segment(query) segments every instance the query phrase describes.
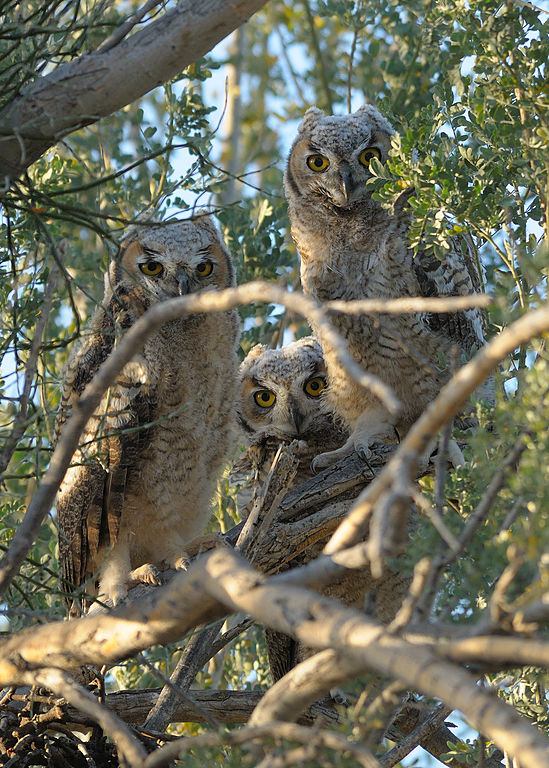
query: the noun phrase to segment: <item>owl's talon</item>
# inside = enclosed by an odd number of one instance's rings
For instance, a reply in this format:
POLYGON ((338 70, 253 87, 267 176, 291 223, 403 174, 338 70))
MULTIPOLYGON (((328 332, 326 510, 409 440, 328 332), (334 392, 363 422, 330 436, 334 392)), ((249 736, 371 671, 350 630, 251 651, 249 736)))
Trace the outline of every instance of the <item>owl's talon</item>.
POLYGON ((134 586, 138 584, 146 584, 152 586, 158 586, 162 585, 162 578, 159 569, 151 563, 147 563, 134 570, 130 573, 128 580, 128 586, 134 586))
POLYGON ((370 456, 371 457, 372 453, 370 449, 365 447, 361 445, 356 448, 356 452, 359 457, 366 465, 372 474, 374 474, 374 471, 369 461, 370 456))
POLYGON ((314 458, 311 462, 310 466, 312 471, 317 474, 337 461, 337 457, 330 458, 334 452, 329 452, 320 454, 314 458))
POLYGON ((178 558, 174 561, 173 566, 176 570, 180 570, 187 571, 190 564, 190 560, 187 554, 183 554, 178 558))

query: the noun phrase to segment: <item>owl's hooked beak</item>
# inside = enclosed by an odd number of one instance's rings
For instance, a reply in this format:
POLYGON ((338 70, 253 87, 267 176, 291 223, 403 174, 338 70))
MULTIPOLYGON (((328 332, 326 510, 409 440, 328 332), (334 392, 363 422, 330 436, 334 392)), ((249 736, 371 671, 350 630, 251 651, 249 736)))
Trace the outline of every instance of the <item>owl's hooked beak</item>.
POLYGON ((186 272, 183 268, 179 268, 176 273, 176 278, 178 285, 178 292, 180 296, 188 295, 189 290, 189 286, 188 277, 186 272))
POLYGON ((341 171, 341 187, 344 198, 348 203, 351 192, 353 188, 353 182, 351 168, 347 164, 343 164, 341 171))
POLYGON ((305 420, 305 416, 301 412, 298 406, 292 401, 290 407, 290 412, 295 428, 296 434, 300 434, 303 424, 305 420))

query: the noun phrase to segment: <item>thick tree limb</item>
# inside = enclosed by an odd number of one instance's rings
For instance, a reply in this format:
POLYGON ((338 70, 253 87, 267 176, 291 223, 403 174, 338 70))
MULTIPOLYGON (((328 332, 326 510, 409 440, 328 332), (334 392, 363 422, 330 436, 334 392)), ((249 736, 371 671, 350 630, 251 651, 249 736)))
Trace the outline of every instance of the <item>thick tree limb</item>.
POLYGON ((117 111, 183 71, 188 66, 205 54, 264 5, 267 0, 182 0, 176 7, 134 34, 119 41, 114 38, 108 46, 58 67, 50 74, 38 80, 29 91, 19 96, 0 115, 0 175, 4 180, 0 187, 7 188, 10 179, 17 177, 62 137, 117 111))
MULTIPOLYGON (((471 725, 512 755, 519 754, 524 768, 537 768, 549 760, 549 744, 541 734, 509 707, 487 691, 479 688, 471 675, 446 661, 438 659, 432 649, 387 635, 382 626, 355 611, 310 591, 289 584, 290 573, 269 578, 253 570, 234 552, 224 549, 205 554, 165 587, 156 589, 151 597, 107 614, 35 627, 13 636, 2 644, 0 660, 0 684, 26 684, 39 669, 54 667, 71 668, 86 663, 114 663, 146 647, 178 638, 192 627, 225 614, 228 609, 249 612, 256 618, 312 647, 331 648, 344 666, 353 661, 355 675, 367 669, 373 669, 463 711, 471 725)), ((277 688, 278 708, 292 705, 292 696, 280 682, 271 691, 277 688)), ((272 695, 266 694, 257 712, 263 712, 262 719, 271 719, 272 695)))
MULTIPOLYGON (((218 721, 225 724, 245 724, 264 694, 259 691, 215 690, 192 689, 193 700, 218 721)), ((128 723, 143 725, 149 712, 157 702, 162 688, 113 692, 107 694, 105 700, 106 706, 120 718, 128 723)), ((179 699, 169 722, 206 722, 206 720, 196 708, 179 699)), ((332 710, 315 702, 299 719, 299 723, 311 725, 320 715, 326 721, 337 721, 339 716, 332 710)), ((66 720, 71 723, 89 725, 94 722, 89 716, 72 706, 67 706, 66 711, 66 720)))

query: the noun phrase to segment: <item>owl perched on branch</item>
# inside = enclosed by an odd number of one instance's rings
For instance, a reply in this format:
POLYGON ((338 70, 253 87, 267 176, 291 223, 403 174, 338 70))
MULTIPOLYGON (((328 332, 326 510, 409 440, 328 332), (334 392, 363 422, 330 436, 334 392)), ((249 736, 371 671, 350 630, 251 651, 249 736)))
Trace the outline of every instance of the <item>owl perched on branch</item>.
POLYGON ((272 349, 260 344, 254 346, 240 366, 239 383, 238 416, 244 439, 250 446, 245 456, 239 462, 240 468, 251 468, 254 464, 261 467, 260 482, 264 480, 280 443, 298 440, 302 443, 299 453, 299 463, 294 485, 300 484, 311 476, 310 461, 321 451, 339 447, 347 437, 346 430, 334 421, 333 413, 325 405, 326 369, 320 345, 315 337, 308 336, 278 349, 272 349))
MULTIPOLYGON (((240 423, 250 445, 237 470, 247 469, 261 490, 280 444, 298 440, 304 443, 298 455, 299 463, 291 488, 300 485, 313 476, 310 460, 322 451, 335 449, 347 440, 348 432, 333 416, 325 402, 326 372, 321 348, 316 338, 309 336, 275 350, 261 345, 254 346, 240 366, 238 410, 240 423)), ((323 593, 359 610, 363 610, 367 593, 371 596, 376 617, 385 623, 393 618, 408 587, 409 577, 388 568, 382 579, 374 580, 366 570, 349 572, 321 590, 323 593)), ((273 680, 277 681, 294 666, 315 651, 305 647, 290 637, 266 627, 265 636, 273 680)), ((297 567, 319 556, 327 540, 329 533, 300 552, 288 552, 289 567, 297 567)))
MULTIPOLYGON (((366 105, 350 116, 328 116, 313 106, 306 112, 290 151, 284 178, 293 238, 301 256, 301 279, 304 292, 321 300, 466 295, 481 291, 480 275, 468 250, 455 243, 442 262, 433 255, 420 252, 414 255, 407 244, 406 235, 410 220, 406 193, 398 200, 392 215, 373 199, 365 184, 371 176, 369 165, 373 158, 386 161, 393 128, 374 106, 366 105)), ((482 311, 473 309, 449 314, 364 315, 330 314, 330 319, 347 342, 352 355, 362 367, 391 386, 403 406, 397 417, 391 416, 371 392, 360 387, 338 363, 333 349, 317 328, 328 371, 328 396, 335 411, 343 418, 353 432, 344 446, 315 458, 315 469, 325 467, 354 450, 367 457, 369 445, 376 440, 394 440, 404 434, 438 393, 449 377, 448 360, 484 343, 482 311)))
MULTIPOLYGON (((236 311, 188 315, 167 323, 147 339, 142 350, 124 368, 87 425, 57 497, 60 569, 65 592, 80 587, 116 604, 127 595, 128 586, 137 582, 159 583, 158 566, 184 567, 187 543, 202 532, 210 516, 210 504, 218 476, 231 448, 235 402, 239 327, 236 311)), ((193 221, 179 221, 138 228, 124 240, 106 275, 104 299, 93 315, 83 342, 71 355, 66 366, 61 405, 56 427, 62 440, 62 427, 85 387, 116 344, 116 339, 154 304, 190 293, 234 286, 236 272, 214 224, 206 217, 193 221)))

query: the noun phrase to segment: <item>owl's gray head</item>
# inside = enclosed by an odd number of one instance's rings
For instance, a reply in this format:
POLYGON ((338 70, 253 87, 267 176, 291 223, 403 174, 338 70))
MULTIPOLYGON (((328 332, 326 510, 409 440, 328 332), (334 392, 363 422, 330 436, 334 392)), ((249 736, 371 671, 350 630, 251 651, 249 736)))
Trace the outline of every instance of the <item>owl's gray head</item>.
POLYGON ((347 209, 370 197, 365 185, 370 176, 369 163, 374 156, 382 162, 386 160, 390 145, 390 137, 394 132, 391 125, 373 105, 365 105, 351 115, 337 116, 326 116, 320 109, 313 107, 308 109, 299 127, 297 136, 290 151, 284 179, 286 193, 290 201, 300 198, 339 209, 347 209))
POLYGON ((320 345, 314 337, 307 337, 275 350, 260 344, 253 347, 241 365, 239 375, 239 398, 238 411, 241 425, 251 442, 257 442, 260 437, 271 436, 287 440, 305 438, 309 429, 318 427, 318 420, 332 420, 325 409, 323 395, 326 385, 326 371, 320 345))
POLYGON ((206 289, 229 287, 235 285, 234 269, 229 255, 213 222, 207 216, 196 220, 178 220, 133 229, 122 242, 119 253, 111 264, 106 279, 106 296, 111 292, 120 297, 128 297, 133 303, 145 308, 154 303, 206 289))

